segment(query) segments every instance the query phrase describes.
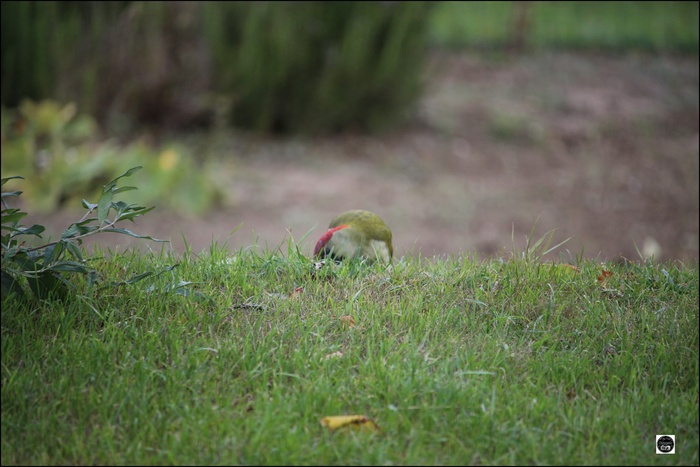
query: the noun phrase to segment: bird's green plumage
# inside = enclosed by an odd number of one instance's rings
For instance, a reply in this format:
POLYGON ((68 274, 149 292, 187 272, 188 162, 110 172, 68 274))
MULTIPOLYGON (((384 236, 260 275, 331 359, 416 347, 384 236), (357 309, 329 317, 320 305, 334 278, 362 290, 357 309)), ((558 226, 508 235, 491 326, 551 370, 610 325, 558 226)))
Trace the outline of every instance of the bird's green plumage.
POLYGON ((376 214, 363 210, 352 210, 343 213, 334 218, 329 225, 329 230, 319 242, 315 251, 325 256, 333 251, 338 256, 362 256, 370 260, 379 257, 390 262, 393 255, 392 232, 385 222, 376 214))
POLYGON ((329 228, 333 228, 343 224, 347 224, 356 229, 359 229, 367 238, 379 240, 383 241, 390 245, 392 235, 391 231, 387 225, 378 215, 368 211, 360 210, 352 210, 341 214, 331 221, 329 228))

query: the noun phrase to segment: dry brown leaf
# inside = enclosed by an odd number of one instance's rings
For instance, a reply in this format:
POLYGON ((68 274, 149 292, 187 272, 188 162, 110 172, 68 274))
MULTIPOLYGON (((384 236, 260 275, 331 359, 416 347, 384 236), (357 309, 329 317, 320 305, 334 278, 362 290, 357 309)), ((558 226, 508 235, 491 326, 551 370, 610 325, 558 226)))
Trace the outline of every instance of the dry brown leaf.
POLYGON ((346 315, 339 318, 341 322, 349 327, 353 327, 355 326, 355 322, 354 318, 350 315, 346 315))
POLYGON ((289 295, 289 299, 295 299, 299 297, 304 290, 303 287, 296 287, 289 295))
POLYGON ((609 278, 614 274, 610 271, 604 270, 603 269, 601 275, 597 276, 597 279, 601 287, 605 287, 609 278))

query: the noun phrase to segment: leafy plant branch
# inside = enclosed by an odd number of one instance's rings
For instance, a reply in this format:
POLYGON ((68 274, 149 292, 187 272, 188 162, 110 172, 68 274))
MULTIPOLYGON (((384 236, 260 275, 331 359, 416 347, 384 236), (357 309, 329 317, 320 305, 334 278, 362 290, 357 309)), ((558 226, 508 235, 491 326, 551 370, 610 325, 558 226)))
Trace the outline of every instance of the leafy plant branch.
MULTIPOLYGON (((160 242, 165 241, 137 234, 127 229, 116 227, 117 222, 134 219, 151 211, 153 207, 146 207, 114 200, 114 196, 120 193, 138 189, 132 186, 117 187, 118 180, 130 176, 142 168, 137 165, 104 186, 100 199, 95 205, 83 199, 82 204, 87 210, 86 214, 77 222, 70 225, 62 234, 61 239, 34 247, 28 247, 19 241, 18 237, 25 235, 41 236, 45 226, 36 224, 29 227, 22 226, 19 221, 28 214, 19 209, 9 208, 7 199, 20 196, 21 191, 2 192, 2 287, 3 293, 15 293, 24 298, 20 277, 26 278, 30 288, 35 296, 40 299, 48 298, 53 294, 59 298, 67 296, 69 283, 61 273, 73 273, 88 274, 89 279, 93 277, 91 268, 86 265, 79 246, 84 238, 100 233, 112 232, 160 242), (110 212, 114 212, 114 217, 110 220, 110 212), (73 260, 66 259, 68 254, 73 260)), ((2 179, 0 187, 12 179, 20 179, 24 177, 14 176, 2 179)))

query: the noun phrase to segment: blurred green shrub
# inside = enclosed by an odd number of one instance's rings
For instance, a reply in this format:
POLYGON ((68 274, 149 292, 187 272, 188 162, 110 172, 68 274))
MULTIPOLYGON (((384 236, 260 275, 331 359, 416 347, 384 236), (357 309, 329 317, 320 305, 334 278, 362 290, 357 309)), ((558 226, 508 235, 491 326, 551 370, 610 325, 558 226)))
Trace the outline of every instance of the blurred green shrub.
MULTIPOLYGON (((1 125, 2 173, 22 174, 28 181, 23 183, 24 199, 34 211, 43 213, 53 211, 65 204, 77 205, 82 198, 100 195, 105 183, 130 167, 141 164, 144 168, 137 178, 142 188, 137 192, 123 193, 126 202, 147 204, 156 203, 174 208, 180 212, 202 213, 219 204, 223 196, 223 190, 196 163, 192 157, 188 157, 185 149, 173 143, 155 148, 143 140, 136 140, 125 146, 120 146, 112 140, 100 140, 94 119, 84 114, 78 114, 75 104, 60 105, 49 100, 36 103, 26 100, 16 109, 1 109, 1 125)), ((8 186, 11 190, 16 180, 9 180, 8 186)))
POLYGON ((48 98, 64 102, 75 102, 81 111, 93 116, 113 134, 130 135, 140 133, 146 126, 156 129, 179 129, 203 124, 206 119, 210 69, 205 41, 201 29, 201 6, 194 2, 62 2, 2 2, 2 103, 8 107, 15 107, 25 98, 40 100, 48 98))
POLYGON ((420 92, 429 4, 425 2, 9 2, 2 2, 2 103, 13 108, 24 98, 53 98, 63 102, 76 102, 80 110, 94 116, 112 132, 131 134, 147 125, 160 129, 180 129, 211 124, 214 115, 224 113, 224 120, 240 127, 277 132, 325 132, 354 128, 374 130, 393 124, 404 115, 420 92))
POLYGON ((233 100, 232 119, 235 125, 263 131, 286 132, 324 132, 355 128, 372 131, 379 130, 398 121, 415 101, 420 91, 428 20, 429 4, 424 2, 236 2, 206 5, 206 29, 213 54, 217 90, 230 95, 233 100))
POLYGON ((91 53, 104 41, 103 37, 114 19, 119 17, 129 2, 119 1, 101 2, 93 1, 75 2, 44 1, 1 2, 1 50, 2 104, 8 107, 16 107, 25 98, 40 100, 51 98, 66 101, 77 101, 82 110, 91 110, 82 107, 83 102, 65 95, 66 85, 77 73, 92 79, 92 87, 71 90, 71 94, 91 96, 99 78, 110 78, 97 75, 97 67, 100 57, 91 53))

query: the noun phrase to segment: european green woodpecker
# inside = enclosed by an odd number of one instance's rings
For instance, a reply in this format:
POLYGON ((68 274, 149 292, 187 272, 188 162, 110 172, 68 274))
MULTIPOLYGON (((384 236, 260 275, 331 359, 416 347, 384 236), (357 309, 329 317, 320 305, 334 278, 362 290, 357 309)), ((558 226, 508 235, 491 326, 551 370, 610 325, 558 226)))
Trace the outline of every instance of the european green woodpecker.
POLYGON ((386 263, 390 262, 393 256, 392 235, 390 228, 377 214, 363 210, 352 210, 340 214, 332 220, 326 233, 320 238, 315 247, 314 252, 314 257, 325 257, 329 256, 339 260, 346 258, 360 257, 372 262, 378 258, 386 263))

